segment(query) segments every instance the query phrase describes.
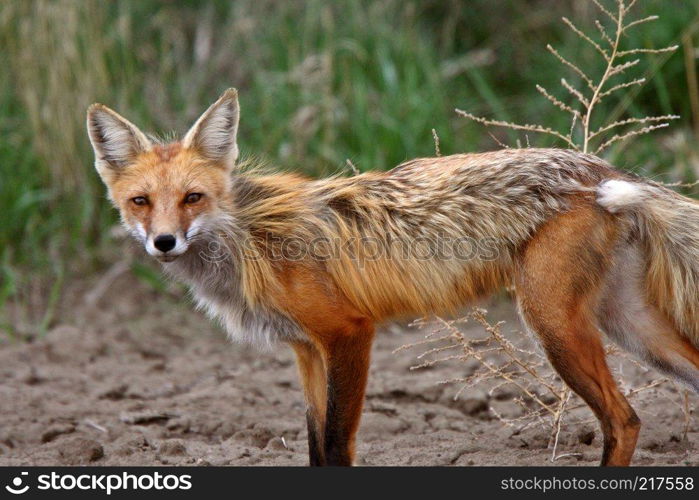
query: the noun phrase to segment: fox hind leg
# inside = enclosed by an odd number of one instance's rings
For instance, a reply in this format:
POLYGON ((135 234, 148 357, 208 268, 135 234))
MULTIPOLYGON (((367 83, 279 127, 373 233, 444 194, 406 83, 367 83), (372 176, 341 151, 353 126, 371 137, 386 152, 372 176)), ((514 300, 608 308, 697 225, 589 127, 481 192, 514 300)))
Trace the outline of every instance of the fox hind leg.
POLYGON ((595 306, 599 296, 602 277, 609 263, 605 256, 610 255, 615 239, 614 230, 606 217, 593 209, 583 207, 559 216, 540 228, 521 255, 515 281, 520 310, 529 327, 538 335, 553 366, 564 380, 591 408, 599 420, 604 437, 603 465, 628 465, 632 457, 640 428, 640 420, 619 389, 607 365, 601 333, 596 327, 595 306))
POLYGON ((640 428, 640 421, 633 409, 618 388, 607 365, 600 333, 591 322, 581 318, 574 319, 568 324, 550 325, 539 319, 535 313, 528 311, 523 314, 531 324, 536 325, 532 328, 539 336, 553 366, 570 388, 588 404, 599 420, 604 437, 604 448, 601 465, 628 465, 632 458, 640 428))

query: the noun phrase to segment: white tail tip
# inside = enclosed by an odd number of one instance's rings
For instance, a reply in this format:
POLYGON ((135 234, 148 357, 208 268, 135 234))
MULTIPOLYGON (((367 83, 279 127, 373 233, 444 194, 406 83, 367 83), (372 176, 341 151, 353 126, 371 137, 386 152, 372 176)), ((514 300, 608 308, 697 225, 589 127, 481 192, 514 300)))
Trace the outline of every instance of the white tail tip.
POLYGON ((638 204, 643 200, 645 193, 644 187, 640 184, 622 180, 617 180, 613 179, 602 182, 596 189, 597 197, 596 199, 597 203, 612 213, 616 213, 620 211, 634 206, 638 204))

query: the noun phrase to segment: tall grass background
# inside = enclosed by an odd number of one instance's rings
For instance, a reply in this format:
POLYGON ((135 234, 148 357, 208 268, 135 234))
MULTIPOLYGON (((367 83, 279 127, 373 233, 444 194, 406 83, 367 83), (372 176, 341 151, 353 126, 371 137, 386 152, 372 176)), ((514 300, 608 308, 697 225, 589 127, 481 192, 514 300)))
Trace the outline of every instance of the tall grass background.
MULTIPOLYGON (((555 88, 562 71, 544 47, 551 42, 586 68, 599 64, 583 42, 559 21, 564 15, 587 27, 599 16, 592 2, 576 0, 484 0, 282 1, 268 0, 208 1, 139 1, 5 0, 0 5, 0 299, 0 342, 22 329, 44 332, 55 318, 55 309, 66 283, 101 270, 115 255, 110 229, 117 221, 92 166, 92 156, 84 125, 86 107, 97 100, 114 108, 148 131, 181 133, 223 89, 234 85, 240 92, 242 112, 239 142, 243 153, 258 156, 279 167, 318 176, 342 169, 347 158, 361 170, 387 169, 410 157, 434 155, 433 128, 438 133, 442 154, 499 148, 497 141, 545 146, 557 145, 549 139, 493 129, 490 133, 453 113, 457 107, 500 120, 542 123, 553 128, 564 127, 569 118, 553 109, 535 90, 535 84, 555 88)), ((696 81, 699 34, 699 3, 692 1, 639 0, 636 16, 659 14, 661 19, 629 33, 625 42, 634 47, 681 46, 674 55, 650 55, 626 77, 646 76, 649 82, 628 99, 603 103, 601 113, 614 117, 678 114, 683 118, 664 131, 617 145, 604 154, 618 166, 667 182, 692 182, 699 174, 699 92, 696 81)))

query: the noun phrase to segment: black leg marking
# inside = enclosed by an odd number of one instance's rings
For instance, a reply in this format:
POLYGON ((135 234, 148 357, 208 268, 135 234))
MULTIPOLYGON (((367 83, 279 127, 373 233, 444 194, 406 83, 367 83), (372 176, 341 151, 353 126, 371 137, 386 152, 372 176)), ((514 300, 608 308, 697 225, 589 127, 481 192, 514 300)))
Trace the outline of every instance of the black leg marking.
POLYGON ((325 455, 327 465, 338 466, 351 466, 352 463, 349 451, 349 440, 344 430, 342 410, 337 407, 335 386, 330 376, 328 386, 328 397, 325 430, 325 455))
POLYGON ((324 455, 321 443, 317 424, 311 410, 309 409, 306 415, 308 434, 309 460, 310 466, 320 466, 325 465, 324 455))

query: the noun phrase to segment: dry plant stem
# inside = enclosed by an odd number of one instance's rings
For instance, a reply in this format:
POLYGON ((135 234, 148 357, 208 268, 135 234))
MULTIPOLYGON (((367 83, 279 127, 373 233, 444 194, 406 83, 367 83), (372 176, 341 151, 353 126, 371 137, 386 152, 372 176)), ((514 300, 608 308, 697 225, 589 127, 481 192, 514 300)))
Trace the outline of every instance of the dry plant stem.
POLYGON ((695 407, 692 406, 690 399, 691 391, 687 389, 684 389, 684 401, 683 408, 684 406, 685 424, 684 437, 686 441, 688 438, 687 436, 691 425, 691 421, 692 417, 695 407))
POLYGON ((507 145, 503 143, 489 131, 486 131, 488 134, 501 148, 506 149, 510 149, 510 146, 507 145))
MULTIPOLYGON (((492 335, 500 346, 510 359, 526 372, 536 379, 541 379, 538 373, 533 369, 531 364, 524 361, 514 353, 514 347, 501 333, 500 328, 503 322, 500 322, 493 326, 488 323, 485 315, 486 311, 478 308, 473 314, 474 319, 480 323, 490 335, 492 335)), ((559 391, 548 383, 543 382, 543 385, 553 394, 557 396, 559 391)), ((559 401, 562 401, 562 397, 558 397, 559 401)), ((526 354, 533 354, 530 351, 526 354)))
POLYGON ((629 118, 617 121, 601 127, 595 131, 590 136, 590 138, 595 137, 614 128, 630 124, 642 124, 652 122, 660 122, 680 118, 676 115, 662 115, 664 116, 659 116, 639 118, 629 118))
POLYGON ((581 69, 576 65, 562 56, 558 51, 549 44, 547 44, 546 49, 550 52, 563 64, 567 66, 576 73, 583 79, 589 88, 593 91, 595 90, 595 86, 591 78, 581 69))
POLYGON ((689 390, 683 388, 683 404, 682 406, 683 410, 684 422, 683 439, 682 437, 683 442, 688 442, 688 435, 691 424, 692 408, 689 398, 690 394, 689 390))
POLYGON ((347 160, 346 158, 346 166, 351 170, 352 174, 353 175, 357 175, 361 172, 359 170, 352 161, 348 158, 347 160))
MULTIPOLYGON (((413 347, 446 340, 450 340, 454 343, 449 345, 431 349, 419 355, 418 360, 430 354, 438 353, 452 348, 461 347, 463 353, 422 363, 410 368, 415 369, 425 368, 444 361, 474 359, 485 369, 488 378, 500 379, 516 387, 527 397, 551 415, 555 415, 556 409, 542 400, 538 394, 531 390, 521 377, 506 371, 507 367, 513 364, 525 368, 527 372, 540 383, 549 389, 556 399, 560 399, 560 391, 550 385, 529 365, 518 357, 510 343, 499 332, 500 325, 491 325, 485 322, 488 334, 498 343, 497 348, 481 350, 474 347, 474 343, 466 339, 458 328, 454 327, 454 322, 447 321, 437 316, 436 321, 442 328, 431 333, 422 341, 401 347, 394 352, 413 347), (510 362, 498 365, 485 359, 485 355, 496 350, 506 354, 510 362), (448 335, 435 337, 434 334, 440 331, 448 331, 448 335)), ((440 383, 467 382, 457 393, 456 397, 467 387, 474 385, 479 380, 471 380, 458 378, 440 382, 440 383)), ((485 311, 477 309, 468 316, 478 321, 485 320, 485 311)), ((534 354, 527 351, 521 351, 527 354, 534 354)))
POLYGON ((435 155, 438 157, 442 156, 441 155, 440 144, 440 140, 436 131, 437 130, 433 128, 432 130, 432 134, 434 142, 435 148, 435 155))
POLYGON ((470 348, 467 342, 463 342, 464 340, 463 335, 456 329, 452 325, 448 325, 442 318, 438 318, 438 320, 447 326, 458 339, 462 341, 464 352, 467 356, 472 357, 476 360, 491 373, 498 376, 519 388, 524 393, 533 400, 553 414, 555 414, 555 410, 541 400, 538 395, 531 391, 508 373, 505 372, 499 367, 490 363, 484 359, 480 353, 470 348))
POLYGON ((599 20, 595 20, 595 24, 604 40, 611 46, 612 44, 613 46, 613 41, 609 36, 606 30, 599 20))
POLYGON ((699 185, 699 180, 689 183, 678 182, 672 183, 662 183, 664 186, 669 187, 675 187, 692 188, 698 185, 699 185))
MULTIPOLYGON (((602 90, 611 77, 637 64, 639 60, 623 63, 616 66, 617 58, 636 53, 657 53, 663 51, 675 50, 677 47, 669 47, 662 49, 633 49, 625 51, 619 51, 620 40, 623 33, 631 27, 647 20, 658 19, 654 16, 624 25, 625 15, 633 5, 635 1, 626 6, 623 1, 619 0, 617 17, 615 17, 601 6, 600 2, 595 1, 596 5, 616 22, 615 37, 611 45, 611 53, 608 57, 606 52, 588 37, 578 30, 570 23, 569 25, 578 35, 594 44, 603 55, 607 62, 604 73, 597 84, 587 106, 587 111, 582 121, 583 129, 583 141, 582 152, 588 152, 590 140, 601 132, 608 130, 617 124, 601 128, 594 134, 589 133, 592 114, 596 104, 602 99, 616 91, 635 85, 642 85, 646 79, 639 79, 617 85, 604 92, 602 90)), ((640 135, 668 125, 661 124, 656 126, 646 127, 640 130, 614 136, 598 147, 595 153, 599 153, 615 142, 636 135, 640 135)), ((663 119, 672 119, 679 118, 674 116, 647 118, 645 120, 661 121, 663 119)), ((628 119, 625 123, 634 123, 628 119)))
POLYGON ((92 420, 88 419, 84 420, 84 424, 99 431, 103 433, 108 433, 108 429, 98 424, 92 420))
POLYGON ((605 60, 610 60, 609 56, 606 50, 601 47, 600 45, 587 35, 581 30, 576 27, 567 17, 563 17, 562 19, 565 24, 575 33, 581 38, 586 41, 590 44, 602 55, 605 60))
POLYGON ((549 443, 549 447, 552 448, 551 463, 564 455, 557 456, 557 450, 561 431, 563 418, 566 410, 566 407, 572 395, 572 391, 566 387, 564 390, 564 397, 562 398, 558 407, 557 413, 554 417, 553 428, 553 432, 549 443))
POLYGON ((567 135, 543 125, 535 124, 523 124, 488 119, 457 109, 458 114, 483 125, 500 127, 546 134, 563 141, 567 147, 584 152, 593 152, 598 154, 617 142, 639 135, 645 134, 668 126, 668 121, 680 118, 675 115, 623 119, 601 125, 593 132, 592 125, 593 119, 601 101, 617 92, 634 87, 640 87, 647 82, 646 78, 638 78, 615 84, 610 83, 612 78, 639 64, 640 60, 620 61, 621 58, 637 54, 658 54, 676 51, 677 45, 658 49, 650 48, 632 48, 621 51, 620 46, 624 34, 631 28, 650 21, 656 20, 659 16, 650 16, 627 23, 627 15, 637 0, 616 0, 617 9, 615 13, 605 7, 600 0, 592 1, 613 24, 613 29, 608 31, 602 22, 596 19, 595 24, 600 33, 601 41, 596 41, 566 17, 561 18, 565 25, 578 37, 592 47, 602 58, 605 64, 603 73, 599 79, 594 79, 574 61, 568 59, 548 43, 547 50, 562 64, 575 73, 588 89, 589 93, 579 89, 562 77, 560 85, 580 104, 580 110, 558 98, 541 85, 536 86, 537 91, 541 94, 555 107, 571 116, 572 124, 567 135), (638 125, 650 122, 654 124, 621 132, 605 138, 604 134, 617 127, 638 125), (581 130, 581 137, 578 142, 573 138, 578 123, 581 130), (591 143, 596 139, 596 147, 591 143))
MULTIPOLYGON (((617 18, 608 10, 603 6, 599 0, 592 0, 599 9, 609 17, 612 21, 617 22, 617 18)), ((631 5, 633 5, 634 1, 631 5)))
POLYGON ((543 87, 537 84, 536 88, 540 93, 561 110, 568 112, 577 117, 581 116, 579 111, 572 108, 556 98, 556 97, 548 93, 548 91, 543 87))
POLYGON ((660 124, 644 127, 640 129, 630 131, 626 133, 622 134, 616 134, 608 140, 601 144, 599 148, 595 152, 596 154, 600 152, 616 142, 635 136, 642 135, 658 129, 667 127, 670 125, 667 123, 660 123, 660 124))
MULTIPOLYGON (((585 98, 583 94, 566 81, 565 78, 562 78, 561 81, 562 86, 570 93, 577 98, 584 107, 589 107, 589 101, 585 98)), ((582 115, 578 112, 574 117, 578 117, 582 115)))
POLYGON ((492 120, 474 115, 466 111, 458 109, 455 109, 456 113, 467 118, 487 126, 496 126, 518 130, 522 130, 548 134, 556 137, 564 141, 568 147, 579 151, 579 147, 573 142, 571 138, 564 135, 550 128, 544 127, 540 125, 532 124, 523 124, 525 125, 496 120, 492 120))

